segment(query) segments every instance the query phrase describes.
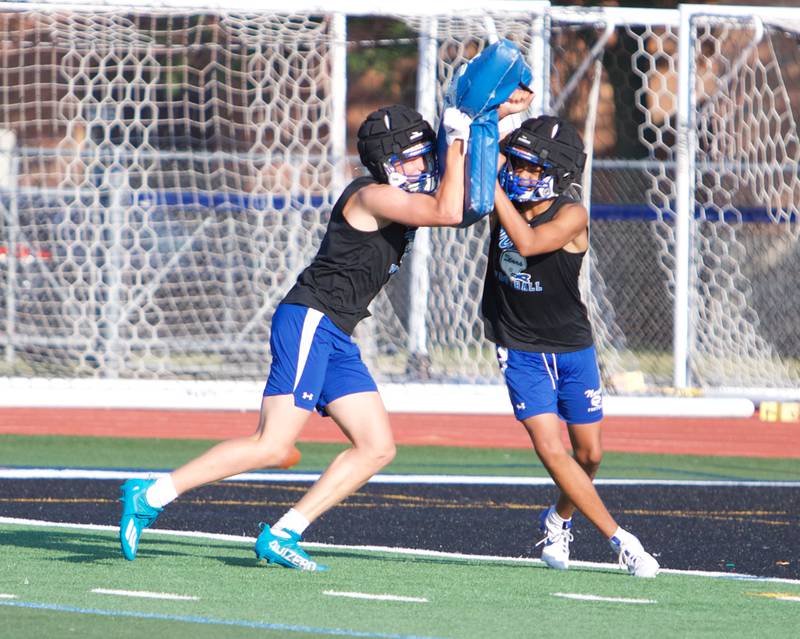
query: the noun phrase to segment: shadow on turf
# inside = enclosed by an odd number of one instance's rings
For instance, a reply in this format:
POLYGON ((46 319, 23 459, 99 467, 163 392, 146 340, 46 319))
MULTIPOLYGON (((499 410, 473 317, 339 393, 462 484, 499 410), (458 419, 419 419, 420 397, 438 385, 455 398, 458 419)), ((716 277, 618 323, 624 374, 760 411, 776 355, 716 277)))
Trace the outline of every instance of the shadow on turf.
POLYGON ((60 532, 49 530, 23 530, 21 531, 0 531, 0 546, 8 548, 29 548, 53 552, 50 560, 83 563, 120 557, 120 549, 108 543, 100 543, 97 537, 73 532, 60 532))
MULTIPOLYGON (((18 531, 0 531, 0 547, 9 548, 28 548, 53 552, 49 560, 73 563, 89 563, 110 559, 124 561, 116 537, 99 537, 89 534, 63 531, 43 530, 22 530, 18 531)), ((180 540, 165 539, 161 538, 154 540, 160 548, 147 548, 149 539, 145 538, 138 554, 139 558, 168 557, 183 555, 197 556, 193 553, 182 552, 181 547, 188 545, 180 540), (165 551, 164 546, 170 547, 165 551)), ((239 551, 244 549, 239 545, 217 545, 213 548, 239 551)), ((248 565, 246 561, 242 561, 242 565, 248 565)), ((251 559, 249 563, 253 564, 255 560, 251 559)), ((217 558, 212 553, 211 558, 217 558)))
MULTIPOLYGON (((376 555, 370 552, 310 550, 311 558, 324 564, 329 560, 344 559, 356 559, 379 563, 405 563, 462 566, 473 565, 477 563, 468 559, 456 559, 401 555, 393 556, 376 555)), ((220 562, 229 566, 242 567, 264 567, 254 560, 252 552, 246 552, 241 556, 220 556, 214 557, 220 562)), ((544 568, 540 565, 520 564, 498 561, 486 561, 482 560, 478 563, 483 567, 497 567, 519 569, 544 568)))
MULTIPOLYGON (((100 538, 90 534, 45 530, 22 530, 18 531, 0 531, 0 546, 7 548, 28 548, 52 552, 48 560, 72 563, 91 563, 110 560, 128 564, 122 557, 117 541, 113 538, 100 538)), ((367 552, 318 550, 311 553, 313 557, 323 563, 327 560, 350 559, 373 562, 377 564, 424 564, 468 567, 477 563, 468 559, 456 559, 401 555, 395 556, 380 556, 367 552)), ((269 567, 256 560, 251 548, 236 544, 223 544, 207 548, 206 558, 214 559, 227 566, 262 570, 269 567), (215 551, 236 553, 229 555, 219 555, 215 551)), ((169 558, 184 555, 197 557, 196 553, 183 552, 181 547, 188 545, 196 547, 195 543, 187 544, 179 540, 159 538, 157 542, 159 549, 142 546, 139 552, 139 559, 169 558)), ((517 564, 500 561, 479 561, 481 567, 526 570, 548 570, 543 565, 517 564)), ((581 569, 591 572, 597 571, 593 569, 581 569)))

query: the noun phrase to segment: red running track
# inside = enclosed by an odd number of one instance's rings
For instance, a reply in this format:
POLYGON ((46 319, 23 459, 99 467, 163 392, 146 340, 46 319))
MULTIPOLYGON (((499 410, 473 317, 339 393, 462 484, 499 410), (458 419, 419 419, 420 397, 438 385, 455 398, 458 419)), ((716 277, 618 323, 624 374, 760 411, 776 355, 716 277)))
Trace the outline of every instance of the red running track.
MULTIPOLYGON (((603 424, 603 439, 605 451, 620 452, 732 456, 800 458, 800 423, 764 423, 755 416, 748 419, 693 419, 608 417, 603 424)), ((104 436, 108 437, 222 439, 252 434, 257 422, 258 413, 246 411, 192 411, 12 408, 0 410, 0 434, 104 436)), ((529 447, 530 443, 523 429, 511 416, 454 415, 396 413, 391 416, 397 443, 411 445, 517 448, 529 447)), ((332 421, 314 414, 303 431, 300 442, 346 442, 332 421)))

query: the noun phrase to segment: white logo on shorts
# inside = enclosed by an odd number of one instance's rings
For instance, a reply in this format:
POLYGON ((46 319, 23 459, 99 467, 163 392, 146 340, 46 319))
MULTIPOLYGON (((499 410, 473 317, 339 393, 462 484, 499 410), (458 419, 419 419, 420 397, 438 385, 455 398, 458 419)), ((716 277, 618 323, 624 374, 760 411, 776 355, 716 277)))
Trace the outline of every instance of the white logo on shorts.
POLYGON ((602 409, 602 393, 600 389, 589 389, 583 392, 585 396, 590 402, 590 407, 588 408, 588 412, 595 412, 602 409))
POLYGON ((525 403, 523 402, 522 402, 515 405, 516 409, 520 410, 524 410, 526 407, 525 403))
POLYGON ((307 392, 303 392, 302 395, 302 399, 305 400, 309 400, 309 401, 313 400, 314 395, 311 393, 307 392))

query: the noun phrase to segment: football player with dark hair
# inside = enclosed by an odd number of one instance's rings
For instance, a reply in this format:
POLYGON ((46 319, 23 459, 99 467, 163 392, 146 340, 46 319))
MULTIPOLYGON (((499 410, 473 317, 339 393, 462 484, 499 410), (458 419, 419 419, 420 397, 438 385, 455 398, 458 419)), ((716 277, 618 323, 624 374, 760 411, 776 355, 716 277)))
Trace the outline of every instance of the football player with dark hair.
MULTIPOLYGON (((368 306, 398 267, 417 226, 455 226, 463 216, 465 147, 469 137, 471 119, 456 109, 447 109, 442 117, 447 139, 447 169, 438 186, 435 133, 419 113, 405 106, 390 106, 371 113, 358 130, 358 152, 371 176, 358 178, 348 185, 335 204, 318 253, 277 308, 272 318, 270 345, 272 360, 261 406, 259 424, 253 436, 225 441, 159 480, 128 480, 122 487, 123 513, 120 524, 120 542, 125 559, 135 560, 141 530, 151 525, 165 506, 181 494, 196 487, 254 469, 279 466, 290 453, 313 409, 332 417, 353 445, 338 455, 298 503, 272 526, 264 525, 255 545, 256 556, 278 565, 305 570, 324 570, 298 544, 308 525, 359 488, 394 458, 395 448, 388 415, 373 380, 351 336, 356 324, 369 315, 368 306)), ((506 115, 517 107, 508 105, 506 115)))
POLYGON ((539 524, 542 535, 542 558, 551 568, 568 569, 573 512, 580 510, 609 540, 621 563, 633 576, 655 577, 660 567, 635 536, 619 527, 602 502, 592 482, 602 459, 600 424, 603 416, 601 384, 590 322, 579 292, 579 276, 583 258, 589 247, 588 212, 582 204, 564 193, 571 185, 580 183, 586 157, 581 139, 573 125, 557 117, 543 116, 527 120, 505 140, 501 161, 505 160, 496 185, 489 254, 482 304, 486 337, 494 343, 516 417, 525 426, 538 456, 560 490, 558 502, 540 514, 539 524), (561 420, 566 422, 574 456, 570 456, 561 439, 561 420))

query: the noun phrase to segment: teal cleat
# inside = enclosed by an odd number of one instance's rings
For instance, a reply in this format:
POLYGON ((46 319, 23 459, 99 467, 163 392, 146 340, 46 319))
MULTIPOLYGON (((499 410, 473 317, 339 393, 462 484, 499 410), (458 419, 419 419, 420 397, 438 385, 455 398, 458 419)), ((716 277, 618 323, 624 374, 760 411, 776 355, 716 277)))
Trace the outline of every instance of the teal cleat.
POLYGON ((267 524, 260 523, 262 531, 258 537, 255 546, 255 554, 258 559, 265 559, 268 563, 280 565, 285 567, 308 571, 325 571, 330 569, 326 566, 321 565, 311 559, 308 555, 299 545, 300 535, 287 530, 288 538, 274 535, 267 524))
POLYGON ((121 487, 122 495, 120 500, 123 504, 123 511, 120 523, 120 541, 123 554, 126 560, 133 561, 136 557, 139 538, 143 529, 151 526, 163 509, 150 506, 147 502, 145 495, 146 491, 156 480, 148 480, 132 479, 126 481, 121 487))

